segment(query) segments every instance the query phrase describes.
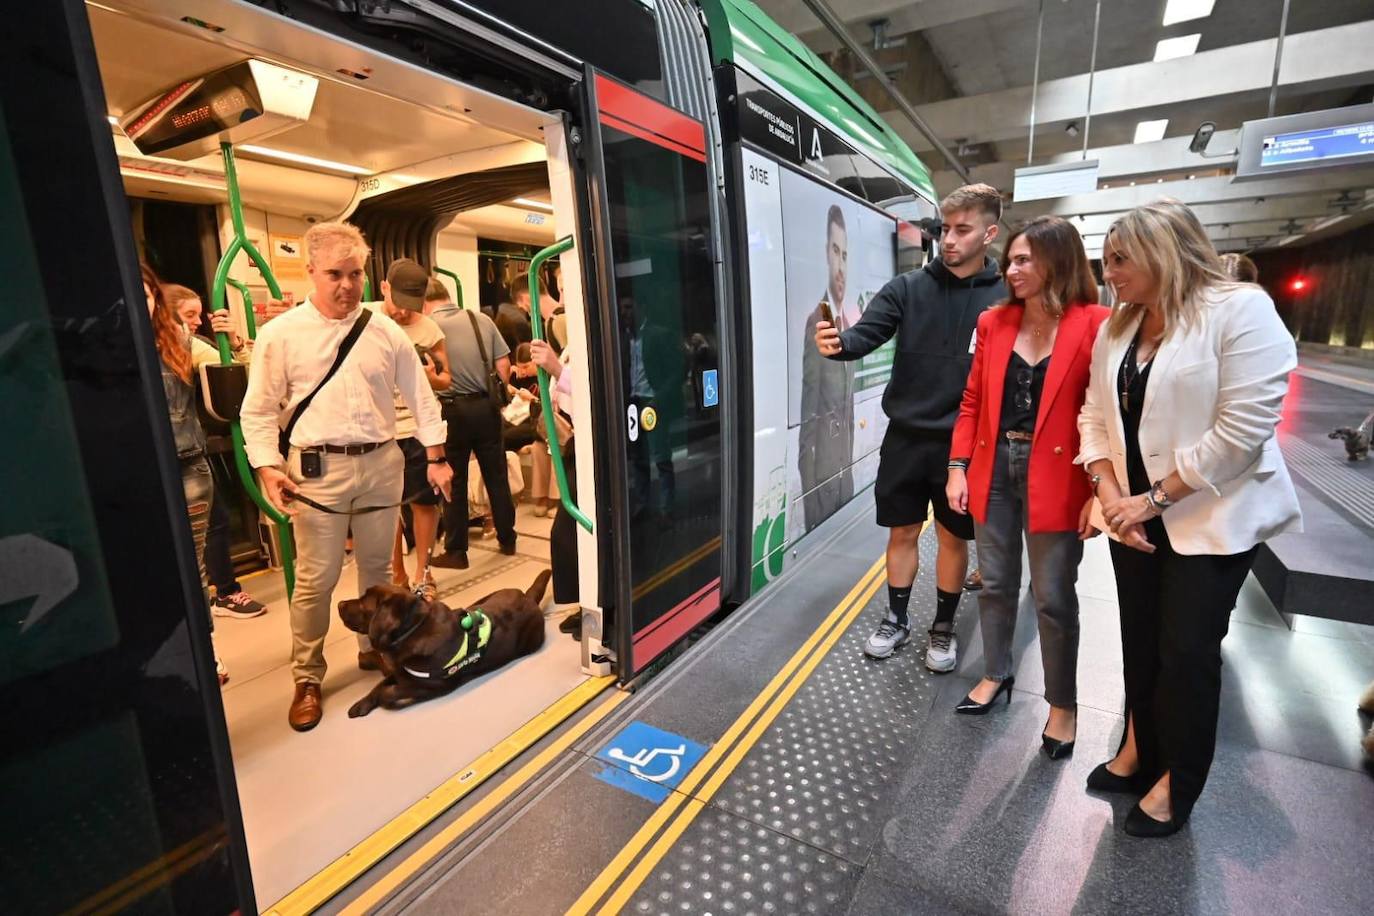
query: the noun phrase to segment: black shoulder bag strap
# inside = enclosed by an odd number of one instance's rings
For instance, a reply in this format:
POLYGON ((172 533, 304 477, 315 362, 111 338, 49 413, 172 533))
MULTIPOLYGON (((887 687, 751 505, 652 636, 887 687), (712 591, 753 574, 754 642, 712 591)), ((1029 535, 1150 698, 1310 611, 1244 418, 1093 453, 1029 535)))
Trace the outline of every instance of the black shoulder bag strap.
POLYGON ((469 309, 466 314, 470 321, 477 344, 486 375, 488 395, 498 409, 506 405, 505 390, 504 385, 496 371, 494 363, 489 360, 476 314, 469 309))
POLYGON ((372 315, 372 311, 363 307, 358 317, 341 343, 333 363, 320 381, 310 393, 298 403, 286 425, 281 431, 279 438, 279 451, 284 457, 289 454, 291 433, 299 420, 314 398, 336 373, 363 332, 372 315))

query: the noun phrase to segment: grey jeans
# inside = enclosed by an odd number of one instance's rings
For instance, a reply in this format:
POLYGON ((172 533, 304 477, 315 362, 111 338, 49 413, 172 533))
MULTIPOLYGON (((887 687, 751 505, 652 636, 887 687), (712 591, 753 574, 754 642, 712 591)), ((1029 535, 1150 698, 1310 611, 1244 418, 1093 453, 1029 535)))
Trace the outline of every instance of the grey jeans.
POLYGON ((996 459, 985 524, 974 523, 979 565, 985 585, 978 595, 987 678, 1002 681, 1013 674, 1012 648, 1020 593, 1023 535, 1030 564, 1031 588, 1037 612, 1047 702, 1058 707, 1074 707, 1076 700, 1076 671, 1079 637, 1078 600, 1075 588, 1083 547, 1076 531, 1030 533, 1027 488, 1030 442, 1002 440, 997 444, 996 459))

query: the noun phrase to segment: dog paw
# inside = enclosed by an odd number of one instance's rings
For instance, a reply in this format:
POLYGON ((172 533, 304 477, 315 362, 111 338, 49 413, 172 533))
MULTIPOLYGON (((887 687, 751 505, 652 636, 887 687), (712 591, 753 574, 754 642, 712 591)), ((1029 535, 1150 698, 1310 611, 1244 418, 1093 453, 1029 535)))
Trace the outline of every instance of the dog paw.
POLYGON ((348 711, 348 718, 357 718, 366 716, 376 708, 376 704, 371 701, 370 698, 365 698, 351 705, 348 711))

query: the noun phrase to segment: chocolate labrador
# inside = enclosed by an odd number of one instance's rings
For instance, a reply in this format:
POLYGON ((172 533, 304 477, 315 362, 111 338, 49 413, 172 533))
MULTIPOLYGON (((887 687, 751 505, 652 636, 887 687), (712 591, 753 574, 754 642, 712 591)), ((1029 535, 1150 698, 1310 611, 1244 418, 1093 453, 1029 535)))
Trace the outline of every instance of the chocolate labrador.
POLYGON ((541 648, 545 637, 544 620, 540 605, 552 573, 543 570, 525 592, 511 587, 489 594, 469 609, 451 609, 440 601, 427 601, 406 590, 389 585, 371 587, 361 597, 340 602, 338 609, 343 624, 353 631, 367 635, 380 656, 384 679, 348 711, 349 718, 365 716, 380 706, 395 710, 449 693, 458 686, 541 648))

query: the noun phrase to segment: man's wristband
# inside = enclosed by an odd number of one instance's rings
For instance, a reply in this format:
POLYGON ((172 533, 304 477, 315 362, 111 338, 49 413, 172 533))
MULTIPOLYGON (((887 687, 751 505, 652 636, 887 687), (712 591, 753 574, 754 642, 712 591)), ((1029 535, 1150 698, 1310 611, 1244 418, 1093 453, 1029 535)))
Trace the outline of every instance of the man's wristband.
POLYGON ((427 459, 427 464, 434 465, 447 463, 447 459, 445 455, 440 457, 434 458, 432 457, 427 459))
POLYGON ((949 461, 947 468, 951 470, 956 469, 966 471, 969 464, 968 460, 953 460, 949 461))

